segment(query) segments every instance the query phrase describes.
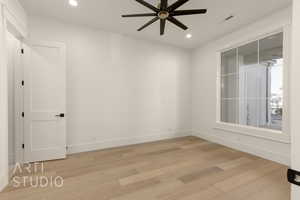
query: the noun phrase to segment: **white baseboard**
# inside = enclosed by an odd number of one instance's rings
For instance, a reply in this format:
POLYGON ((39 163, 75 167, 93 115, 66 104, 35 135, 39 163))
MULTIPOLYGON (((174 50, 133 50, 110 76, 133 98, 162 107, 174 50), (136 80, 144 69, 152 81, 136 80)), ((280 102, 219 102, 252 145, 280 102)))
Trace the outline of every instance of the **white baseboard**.
POLYGON ((72 145, 68 145, 68 154, 69 154, 92 151, 104 149, 108 148, 119 147, 130 145, 143 143, 156 141, 160 140, 169 139, 187 136, 191 135, 191 131, 183 131, 179 132, 162 134, 154 134, 145 136, 141 136, 129 138, 121 138, 103 141, 100 141, 92 143, 80 144, 72 145))
POLYGON ((284 155, 272 152, 272 151, 259 148, 255 146, 251 146, 247 144, 240 143, 229 140, 224 137, 219 137, 216 135, 212 135, 200 133, 193 132, 193 134, 192 135, 209 141, 226 146, 240 151, 255 155, 262 158, 276 162, 277 162, 284 165, 289 165, 290 163, 290 156, 288 155, 284 155))

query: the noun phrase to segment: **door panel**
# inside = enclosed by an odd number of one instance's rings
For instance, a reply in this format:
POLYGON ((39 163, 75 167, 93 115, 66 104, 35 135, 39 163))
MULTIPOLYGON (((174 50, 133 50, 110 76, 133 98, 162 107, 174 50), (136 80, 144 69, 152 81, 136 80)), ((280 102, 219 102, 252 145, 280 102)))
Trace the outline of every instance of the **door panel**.
POLYGON ((24 57, 25 61, 24 72, 24 78, 25 82, 24 91, 24 113, 25 111, 24 123, 25 161, 30 162, 65 158, 66 154, 66 121, 65 117, 56 116, 66 112, 66 105, 65 100, 66 90, 65 81, 66 83, 65 62, 65 48, 63 44, 55 43, 35 42, 29 42, 29 44, 24 46, 24 57))

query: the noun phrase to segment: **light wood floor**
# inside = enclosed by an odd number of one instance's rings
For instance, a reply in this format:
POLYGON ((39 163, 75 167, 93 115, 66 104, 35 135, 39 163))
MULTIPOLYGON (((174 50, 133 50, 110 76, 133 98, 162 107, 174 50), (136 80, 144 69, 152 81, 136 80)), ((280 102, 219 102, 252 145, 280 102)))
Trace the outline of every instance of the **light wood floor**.
POLYGON ((287 168, 279 164, 256 157, 193 137, 182 138, 98 151, 76 154, 70 156, 65 160, 45 162, 45 175, 50 176, 64 176, 64 186, 60 188, 40 188, 24 187, 18 188, 8 187, 0 196, 0 200, 126 200, 290 200, 290 189, 285 176, 287 168))

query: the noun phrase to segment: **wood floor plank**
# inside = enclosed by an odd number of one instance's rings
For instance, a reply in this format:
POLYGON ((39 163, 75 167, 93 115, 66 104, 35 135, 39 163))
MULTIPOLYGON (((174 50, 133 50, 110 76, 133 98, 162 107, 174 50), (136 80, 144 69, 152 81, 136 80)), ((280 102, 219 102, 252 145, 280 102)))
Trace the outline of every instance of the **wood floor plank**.
POLYGON ((212 174, 218 173, 224 171, 221 168, 217 167, 209 167, 211 168, 204 169, 197 172, 196 172, 189 174, 186 175, 179 178, 179 180, 180 180, 184 183, 188 183, 205 176, 210 176, 212 174))
POLYGON ((214 186, 220 189, 225 192, 228 192, 239 186, 243 185, 260 178, 273 171, 281 169, 279 165, 274 163, 271 163, 267 165, 259 168, 253 169, 250 170, 236 176, 234 176, 218 183, 214 184, 214 186))
POLYGON ((216 166, 224 170, 228 170, 229 169, 234 168, 240 165, 252 162, 254 160, 252 160, 248 158, 243 157, 241 158, 240 158, 227 162, 219 164, 216 166))
POLYGON ((134 183, 143 181, 154 178, 163 174, 164 173, 160 170, 153 170, 155 171, 151 171, 130 176, 129 176, 125 178, 119 179, 119 181, 120 185, 125 186, 123 185, 128 185, 134 183))

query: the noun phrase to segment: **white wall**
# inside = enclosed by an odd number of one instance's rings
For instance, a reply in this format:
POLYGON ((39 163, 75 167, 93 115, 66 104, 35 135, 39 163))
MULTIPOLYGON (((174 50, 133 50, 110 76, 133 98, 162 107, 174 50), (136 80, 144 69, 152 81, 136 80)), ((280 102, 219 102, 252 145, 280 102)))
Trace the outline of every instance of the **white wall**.
POLYGON ((61 42, 65 43, 67 47, 67 141, 69 148, 69 152, 77 152, 141 142, 173 137, 188 134, 191 129, 191 114, 190 110, 191 100, 191 82, 190 53, 182 49, 151 42, 134 39, 123 35, 106 32, 85 27, 66 24, 38 17, 32 17, 29 21, 30 38, 34 39, 61 42))
POLYGON ((243 28, 235 32, 217 40, 209 43, 195 51, 193 55, 193 64, 192 74, 193 86, 192 93, 193 107, 192 105, 193 115, 193 134, 207 139, 251 153, 273 160, 283 163, 288 164, 290 160, 290 146, 289 142, 279 142, 272 140, 242 134, 232 131, 227 131, 216 129, 217 85, 216 87, 217 69, 219 62, 218 51, 255 38, 266 33, 274 31, 283 26, 291 23, 291 8, 288 8, 281 11, 243 28))
POLYGON ((8 118, 7 89, 7 71, 6 64, 5 60, 6 60, 5 37, 5 27, 4 20, 3 7, 1 3, 0 4, 0 191, 5 187, 8 181, 8 122, 8 118))

